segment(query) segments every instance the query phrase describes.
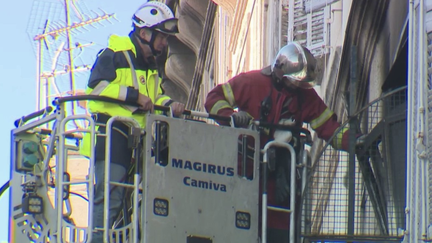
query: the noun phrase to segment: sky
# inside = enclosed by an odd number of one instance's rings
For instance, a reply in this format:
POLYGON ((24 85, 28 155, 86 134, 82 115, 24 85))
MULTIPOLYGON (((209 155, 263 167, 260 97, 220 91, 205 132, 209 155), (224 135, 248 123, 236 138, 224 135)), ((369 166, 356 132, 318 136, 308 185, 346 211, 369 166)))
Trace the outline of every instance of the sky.
MULTIPOLYGON (((38 12, 38 16, 43 19, 47 19, 50 15, 58 13, 58 10, 52 10, 47 14, 36 9, 35 1, 40 6, 47 3, 53 3, 57 6, 65 0, 20 0, 3 3, 0 9, 0 31, 1 35, 0 42, 0 104, 2 104, 2 112, 0 116, 0 186, 9 180, 10 176, 10 131, 14 128, 13 123, 16 119, 36 111, 36 73, 37 63, 34 48, 34 43, 27 32, 37 33, 38 29, 37 22, 32 19, 33 13, 38 12)), ((118 21, 113 21, 113 25, 108 23, 85 33, 72 36, 73 40, 95 42, 95 45, 84 52, 85 60, 94 60, 96 53, 106 45, 109 34, 127 35, 131 29, 130 18, 138 7, 142 4, 145 0, 129 0, 125 1, 111 0, 72 0, 91 10, 99 12, 98 7, 108 13, 114 13, 118 21)), ((0 197, 0 242, 7 242, 9 223, 8 217, 9 213, 9 190, 0 197)), ((86 79, 88 72, 81 74, 80 79, 86 79)), ((86 63, 91 65, 94 63, 86 63)))

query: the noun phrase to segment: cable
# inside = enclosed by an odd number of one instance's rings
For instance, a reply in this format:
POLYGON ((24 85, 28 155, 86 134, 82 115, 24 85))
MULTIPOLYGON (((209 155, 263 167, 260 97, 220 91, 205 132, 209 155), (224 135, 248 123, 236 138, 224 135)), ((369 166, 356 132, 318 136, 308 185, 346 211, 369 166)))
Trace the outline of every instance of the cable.
POLYGON ((80 194, 75 192, 68 192, 72 195, 74 195, 79 197, 83 199, 88 202, 89 201, 88 198, 87 198, 80 194))
MULTIPOLYGON (((69 191, 69 194, 77 196, 88 202, 89 202, 89 199, 84 196, 80 194, 75 192, 69 191)), ((54 188, 55 188, 55 185, 54 178, 51 177, 51 183, 48 184, 49 187, 54 188)), ((51 171, 52 167, 50 166, 49 165, 49 169, 52 174, 52 169, 51 171)))
POLYGON ((8 180, 0 189, 0 198, 4 192, 9 188, 10 184, 10 180, 8 180))
MULTIPOLYGON (((10 187, 10 180, 8 180, 0 189, 0 198, 4 192, 10 187)), ((74 192, 68 192, 71 194, 79 197, 87 201, 88 203, 89 199, 84 196, 78 193, 74 192)), ((52 188, 55 188, 55 184, 53 182, 48 185, 52 188)), ((49 167, 49 168, 51 172, 51 167, 49 167)))

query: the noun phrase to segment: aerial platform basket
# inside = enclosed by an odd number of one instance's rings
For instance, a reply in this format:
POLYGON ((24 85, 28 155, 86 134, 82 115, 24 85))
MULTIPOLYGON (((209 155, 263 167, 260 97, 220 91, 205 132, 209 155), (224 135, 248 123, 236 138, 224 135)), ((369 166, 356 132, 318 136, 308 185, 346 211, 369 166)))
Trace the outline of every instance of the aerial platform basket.
POLYGON ((142 213, 142 218, 145 223, 141 227, 144 237, 143 242, 222 242, 258 242, 259 162, 259 133, 251 130, 216 126, 203 123, 155 115, 148 115, 147 120, 147 128, 153 128, 153 136, 146 136, 146 155, 143 178, 144 184, 143 192, 144 202, 142 213), (238 140, 245 136, 252 141, 255 147, 253 157, 249 162, 253 163, 253 177, 248 177, 238 170, 239 157, 238 140), (160 159, 159 155, 155 153, 155 159, 151 158, 151 152, 154 142, 159 143, 160 136, 157 131, 162 124, 167 128, 166 144, 169 149, 167 160, 160 159))

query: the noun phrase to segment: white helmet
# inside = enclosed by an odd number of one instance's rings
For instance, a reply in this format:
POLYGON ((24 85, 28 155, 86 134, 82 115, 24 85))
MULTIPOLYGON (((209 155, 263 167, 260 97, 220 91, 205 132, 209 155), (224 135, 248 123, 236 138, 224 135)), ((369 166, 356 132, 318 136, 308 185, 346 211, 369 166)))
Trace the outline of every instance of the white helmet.
POLYGON ((178 33, 178 29, 177 25, 178 19, 176 19, 173 13, 169 7, 163 3, 156 1, 149 1, 140 6, 133 16, 132 21, 135 26, 141 28, 149 28, 168 34, 172 35, 178 33))

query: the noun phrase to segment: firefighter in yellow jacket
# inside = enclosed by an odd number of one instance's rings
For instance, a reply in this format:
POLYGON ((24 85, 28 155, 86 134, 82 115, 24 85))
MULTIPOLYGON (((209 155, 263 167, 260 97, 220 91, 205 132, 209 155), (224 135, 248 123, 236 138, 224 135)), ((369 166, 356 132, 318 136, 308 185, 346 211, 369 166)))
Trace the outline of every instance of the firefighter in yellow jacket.
MULTIPOLYGON (((167 46, 167 38, 178 33, 177 20, 168 6, 160 2, 150 1, 143 4, 135 13, 132 19, 134 28, 128 36, 123 37, 114 35, 110 36, 108 47, 100 52, 92 69, 88 85, 87 94, 104 96, 121 100, 131 103, 136 103, 139 108, 149 111, 153 109, 153 104, 171 106, 175 116, 181 115, 184 110, 184 105, 173 101, 163 93, 155 59, 167 46)), ((128 126, 120 122, 114 122, 113 127, 110 156, 111 154, 110 175, 111 181, 119 182, 125 180, 127 169, 130 165, 132 154, 127 142, 128 126)), ((100 132, 105 133, 105 125, 108 119, 113 116, 121 116, 134 118, 144 129, 145 125, 145 114, 133 114, 137 107, 128 106, 98 101, 89 101, 88 106, 89 111, 93 116, 100 132)), ((105 163, 105 137, 97 136, 95 154, 95 179, 96 177, 93 219, 94 228, 103 228, 104 173, 105 163)), ((121 209, 124 196, 124 188, 114 187, 110 190, 109 226, 111 226, 121 209)), ((92 242, 102 242, 103 235, 101 231, 95 230, 92 242)), ((81 148, 81 154, 89 156, 91 148, 85 146, 81 148)))

